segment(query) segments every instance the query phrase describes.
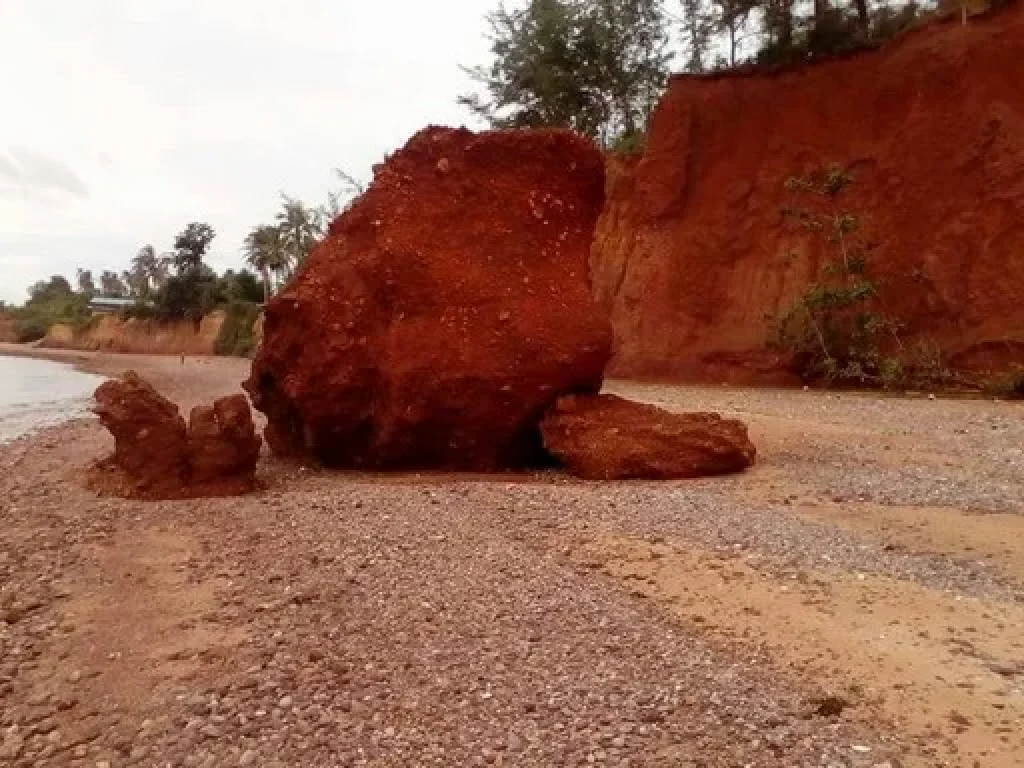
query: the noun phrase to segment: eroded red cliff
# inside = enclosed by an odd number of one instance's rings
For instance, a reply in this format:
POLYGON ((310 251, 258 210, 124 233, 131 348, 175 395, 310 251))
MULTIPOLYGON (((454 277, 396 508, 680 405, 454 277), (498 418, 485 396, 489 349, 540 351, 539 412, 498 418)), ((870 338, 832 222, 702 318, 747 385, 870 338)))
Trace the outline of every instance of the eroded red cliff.
POLYGON ((609 172, 608 203, 598 227, 592 262, 597 295, 611 308, 616 340, 612 371, 617 374, 763 381, 779 374, 780 361, 765 348, 772 320, 806 289, 830 254, 821 236, 787 222, 782 210, 791 202, 784 182, 836 162, 854 176, 842 199, 873 243, 872 258, 886 313, 904 323, 903 343, 936 345, 951 366, 965 369, 1000 368, 1024 356, 1024 6, 1017 4, 967 25, 944 23, 914 32, 876 52, 775 74, 675 78, 654 117, 646 155, 631 165, 614 162, 609 172))

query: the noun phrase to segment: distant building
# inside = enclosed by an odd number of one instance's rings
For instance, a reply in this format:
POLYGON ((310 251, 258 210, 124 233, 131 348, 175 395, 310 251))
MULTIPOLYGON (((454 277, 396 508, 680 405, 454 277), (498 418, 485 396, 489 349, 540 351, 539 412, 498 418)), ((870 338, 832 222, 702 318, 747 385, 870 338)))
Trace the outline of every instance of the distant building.
POLYGON ((89 300, 88 306, 91 312, 98 314, 116 314, 138 303, 136 299, 128 298, 96 297, 89 300))

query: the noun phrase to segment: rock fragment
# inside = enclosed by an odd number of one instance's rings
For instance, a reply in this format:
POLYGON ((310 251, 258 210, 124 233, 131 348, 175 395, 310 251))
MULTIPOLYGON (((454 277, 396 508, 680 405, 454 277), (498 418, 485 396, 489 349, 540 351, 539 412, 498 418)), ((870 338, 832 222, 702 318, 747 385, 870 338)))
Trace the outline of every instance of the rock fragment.
POLYGON ((725 419, 715 413, 674 413, 649 405, 629 401, 613 395, 583 396, 562 397, 543 419, 541 427, 545 447, 572 473, 584 478, 605 480, 638 478, 657 479, 685 478, 725 474, 742 471, 753 463, 756 451, 748 436, 746 425, 737 420, 725 419))
POLYGON ((115 439, 115 452, 110 458, 98 464, 91 480, 95 488, 118 495, 151 498, 173 498, 209 495, 231 495, 252 490, 261 441, 256 434, 249 405, 244 395, 239 394, 218 399, 210 406, 198 406, 192 410, 187 427, 177 407, 132 370, 121 377, 104 382, 95 392, 95 411, 115 439))

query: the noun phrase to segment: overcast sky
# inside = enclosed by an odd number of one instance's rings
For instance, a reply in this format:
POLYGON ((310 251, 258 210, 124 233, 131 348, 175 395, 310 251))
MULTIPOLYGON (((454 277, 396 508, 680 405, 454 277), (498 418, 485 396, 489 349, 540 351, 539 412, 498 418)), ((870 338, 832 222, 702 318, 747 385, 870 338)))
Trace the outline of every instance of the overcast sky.
POLYGON ((140 245, 151 243, 160 251, 169 250, 174 234, 191 220, 207 220, 217 231, 210 261, 218 269, 241 264, 240 245, 247 229, 272 217, 282 191, 319 205, 333 185, 331 168, 339 167, 367 179, 372 165, 427 123, 460 125, 469 120, 454 98, 470 86, 458 65, 482 63, 488 57, 483 16, 494 5, 488 0, 244 0, 0 0, 0 223, 0 300, 22 302, 30 283, 58 272, 74 280, 75 267, 123 270, 140 245))

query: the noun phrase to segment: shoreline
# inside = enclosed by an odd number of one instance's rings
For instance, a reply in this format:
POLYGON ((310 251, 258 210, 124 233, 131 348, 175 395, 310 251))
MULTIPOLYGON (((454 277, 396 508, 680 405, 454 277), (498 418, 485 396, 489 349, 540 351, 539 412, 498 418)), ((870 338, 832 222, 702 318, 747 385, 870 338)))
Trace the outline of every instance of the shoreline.
POLYGON ((8 342, 0 342, 0 356, 7 357, 18 357, 45 360, 72 365, 78 370, 89 373, 102 373, 88 367, 98 353, 81 350, 72 350, 45 348, 27 344, 20 344, 8 342))
MULTIPOLYGON (((612 391, 622 387, 635 387, 642 390, 675 389, 716 390, 726 393, 758 393, 779 395, 800 394, 820 397, 907 400, 936 399, 955 402, 980 401, 1015 403, 1015 399, 998 397, 979 391, 949 391, 850 389, 796 385, 790 386, 771 385, 763 386, 684 380, 672 380, 659 377, 645 378, 622 378, 613 376, 605 378, 606 388, 612 391)), ((182 356, 173 354, 128 353, 41 347, 31 345, 0 342, 0 356, 33 358, 68 364, 80 371, 113 378, 131 367, 130 363, 151 360, 180 361, 182 356)), ((252 359, 213 355, 184 355, 186 363, 209 361, 243 361, 244 365, 250 365, 252 359)))
MULTIPOLYGON (((180 361, 182 355, 172 354, 166 355, 110 352, 61 348, 42 347, 31 344, 19 344, 0 341, 0 357, 19 357, 67 364, 82 372, 114 377, 127 368, 117 364, 117 360, 164 359, 180 361)), ((184 359, 217 358, 212 355, 185 355, 184 359)))
POLYGON ((128 370, 134 370, 150 382, 164 395, 179 405, 185 418, 194 405, 209 403, 221 396, 242 392, 241 383, 248 375, 251 362, 245 358, 205 356, 157 355, 43 348, 0 342, 0 356, 31 358, 66 364, 78 371, 109 378, 118 376, 128 370))

